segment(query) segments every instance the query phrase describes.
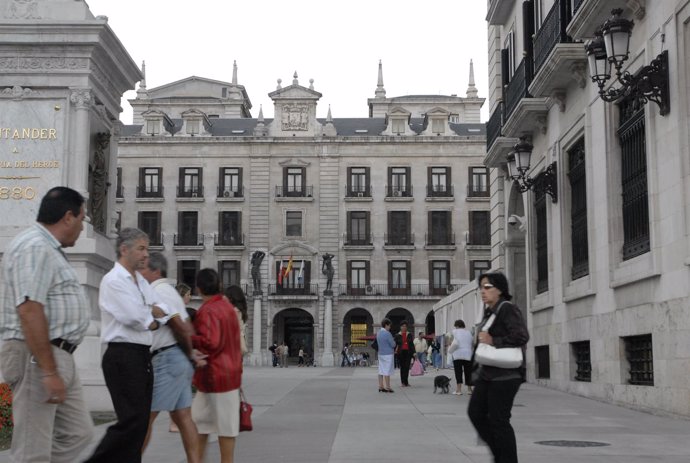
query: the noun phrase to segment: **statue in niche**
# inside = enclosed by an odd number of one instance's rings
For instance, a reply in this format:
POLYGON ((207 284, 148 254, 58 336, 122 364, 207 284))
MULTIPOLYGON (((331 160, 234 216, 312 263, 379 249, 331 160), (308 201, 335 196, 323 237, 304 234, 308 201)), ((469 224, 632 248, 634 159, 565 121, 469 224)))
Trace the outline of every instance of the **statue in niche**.
POLYGON ((334 270, 332 262, 334 255, 329 253, 325 253, 322 257, 323 259, 322 272, 326 277, 327 280, 326 289, 323 294, 332 294, 332 283, 334 274, 334 270))
POLYGON ((91 221, 93 228, 104 233, 106 224, 105 217, 107 190, 109 184, 107 181, 108 177, 106 155, 106 151, 109 147, 110 139, 110 133, 98 133, 96 136, 96 147, 92 164, 89 166, 90 180, 90 211, 91 221))
POLYGON ((253 284, 253 292, 256 296, 256 294, 261 294, 261 265, 263 260, 265 256, 265 253, 259 250, 255 250, 250 259, 251 269, 251 273, 253 284))

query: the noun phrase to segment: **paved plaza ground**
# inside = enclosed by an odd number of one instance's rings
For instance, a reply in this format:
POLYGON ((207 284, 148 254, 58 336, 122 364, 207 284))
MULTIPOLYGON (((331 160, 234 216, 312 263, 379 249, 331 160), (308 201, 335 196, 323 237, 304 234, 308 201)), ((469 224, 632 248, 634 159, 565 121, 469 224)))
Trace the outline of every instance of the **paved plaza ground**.
MULTIPOLYGON (((236 461, 240 463, 335 463, 358 462, 393 463, 426 461, 464 463, 490 463, 491 459, 487 448, 479 444, 475 433, 466 416, 468 396, 433 394, 433 371, 422 377, 411 378, 412 387, 402 389, 397 378, 392 382, 395 394, 378 393, 376 368, 249 368, 245 369, 243 382, 246 396, 254 408, 254 431, 240 434, 237 442, 236 461)), ((518 393, 513 411, 513 424, 516 429, 520 461, 526 463, 564 463, 579 462, 633 463, 650 462, 688 463, 690 459, 690 420, 661 417, 562 393, 526 383, 518 393), (540 445, 538 441, 591 441, 609 445, 597 447, 563 447, 540 445)), ((179 434, 168 432, 169 418, 162 414, 156 422, 152 441, 143 463, 176 463, 185 461, 179 434)), ((209 444, 207 462, 218 462, 217 442, 209 444)), ((99 440, 107 425, 97 427, 99 440)), ((7 453, 0 453, 0 462, 7 461, 7 453)), ((451 370, 442 370, 443 374, 452 377, 451 370)))

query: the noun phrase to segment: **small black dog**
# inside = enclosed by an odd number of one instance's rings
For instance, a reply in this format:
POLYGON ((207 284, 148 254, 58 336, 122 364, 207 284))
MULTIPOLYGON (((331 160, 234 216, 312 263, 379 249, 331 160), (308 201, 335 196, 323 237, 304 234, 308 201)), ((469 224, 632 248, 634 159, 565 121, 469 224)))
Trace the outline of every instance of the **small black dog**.
POLYGON ((434 379, 434 395, 439 387, 441 389, 442 393, 447 394, 449 393, 450 378, 444 375, 437 375, 434 379))

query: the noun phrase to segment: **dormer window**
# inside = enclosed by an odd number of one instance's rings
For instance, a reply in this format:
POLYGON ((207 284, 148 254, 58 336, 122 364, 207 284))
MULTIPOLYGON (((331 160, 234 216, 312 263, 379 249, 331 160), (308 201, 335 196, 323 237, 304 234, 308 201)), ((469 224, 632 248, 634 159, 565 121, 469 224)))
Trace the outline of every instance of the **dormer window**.
POLYGON ((200 120, 196 119, 198 120, 187 120, 186 123, 186 133, 193 136, 194 135, 198 135, 200 130, 200 120))
POLYGON ((445 120, 442 118, 432 118, 432 132, 436 134, 441 134, 445 133, 445 120))
POLYGON ((203 135, 209 135, 211 124, 206 114, 196 109, 190 109, 183 112, 181 115, 184 122, 184 133, 190 136, 203 135))
POLYGON ((146 133, 153 136, 161 134, 160 133, 160 122, 159 118, 154 120, 147 120, 146 123, 146 133))
POLYGON ((393 119, 391 120, 391 124, 392 128, 391 131, 396 134, 404 134, 405 130, 406 120, 401 118, 397 118, 399 119, 393 119))

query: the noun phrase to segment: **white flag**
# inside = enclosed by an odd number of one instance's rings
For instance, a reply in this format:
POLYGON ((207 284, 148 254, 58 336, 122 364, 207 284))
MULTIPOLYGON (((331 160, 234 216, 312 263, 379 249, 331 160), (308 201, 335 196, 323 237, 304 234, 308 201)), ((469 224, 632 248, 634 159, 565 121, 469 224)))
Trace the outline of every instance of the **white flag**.
POLYGON ((304 260, 302 260, 300 270, 297 277, 298 279, 298 283, 301 284, 302 284, 303 280, 304 266, 304 260))

